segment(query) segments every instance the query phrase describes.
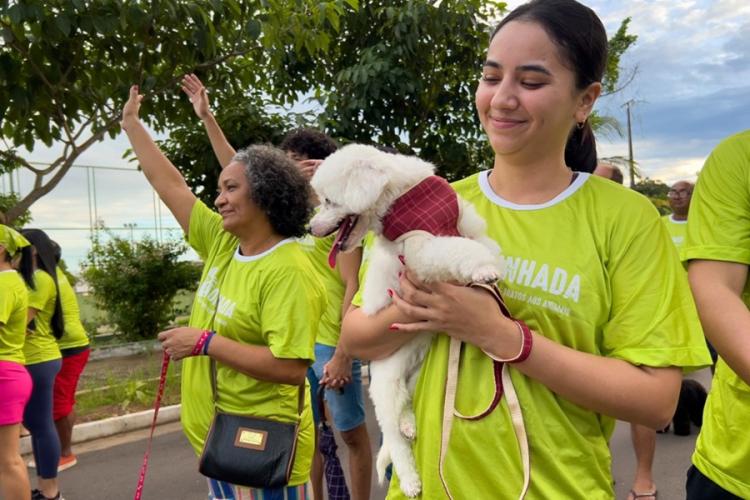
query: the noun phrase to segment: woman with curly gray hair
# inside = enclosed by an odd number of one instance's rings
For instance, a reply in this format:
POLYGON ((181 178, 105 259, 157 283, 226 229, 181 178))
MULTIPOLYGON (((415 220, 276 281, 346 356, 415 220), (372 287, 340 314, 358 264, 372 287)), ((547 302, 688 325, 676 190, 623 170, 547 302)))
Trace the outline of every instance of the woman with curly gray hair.
MULTIPOLYGON (((262 492, 275 498, 305 498, 312 456, 314 432, 308 397, 298 416, 298 387, 305 382, 305 374, 314 356, 313 348, 319 321, 326 304, 325 290, 295 238, 302 235, 310 213, 308 185, 290 160, 279 150, 266 146, 252 146, 237 153, 221 173, 215 205, 219 213, 213 212, 190 191, 182 175, 157 147, 137 116, 142 98, 134 85, 123 109, 122 124, 146 177, 185 231, 188 241, 205 263, 201 281, 194 300, 189 326, 160 332, 158 337, 166 353, 174 360, 186 358, 182 365, 182 422, 184 430, 197 455, 202 451, 215 410, 211 384, 211 360, 216 364, 217 410, 232 414, 246 414, 251 410, 254 416, 299 423, 296 452, 288 482, 284 487, 262 492)), ((208 478, 209 498, 261 497, 260 491, 208 478)))

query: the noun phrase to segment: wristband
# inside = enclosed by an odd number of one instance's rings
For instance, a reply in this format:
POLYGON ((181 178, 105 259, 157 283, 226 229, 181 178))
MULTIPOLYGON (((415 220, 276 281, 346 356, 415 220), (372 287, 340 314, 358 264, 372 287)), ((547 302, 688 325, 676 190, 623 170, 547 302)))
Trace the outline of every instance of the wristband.
POLYGON ((203 345, 203 355, 208 355, 208 348, 211 340, 217 332, 213 331, 209 331, 209 333, 203 345))
POLYGON ((208 330, 204 330, 196 343, 193 348, 191 352, 191 356, 194 356, 204 354, 204 347, 207 341, 210 337, 213 332, 208 330))
POLYGON ((531 331, 523 321, 519 320, 513 320, 520 332, 522 341, 520 350, 517 355, 511 358, 502 359, 484 351, 489 357, 496 361, 504 363, 519 363, 525 361, 529 356, 531 352, 533 344, 533 337, 531 331))

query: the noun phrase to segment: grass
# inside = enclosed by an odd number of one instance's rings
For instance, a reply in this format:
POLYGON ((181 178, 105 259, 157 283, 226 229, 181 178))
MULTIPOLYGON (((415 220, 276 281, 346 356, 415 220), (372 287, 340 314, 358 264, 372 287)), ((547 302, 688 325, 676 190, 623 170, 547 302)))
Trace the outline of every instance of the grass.
MULTIPOLYGON (((162 352, 156 352, 111 360, 94 361, 89 363, 81 378, 76 397, 76 407, 77 419, 80 423, 152 408, 160 376, 162 352)), ((180 403, 179 380, 180 364, 171 363, 168 371, 165 392, 162 403, 163 406, 180 403)))
MULTIPOLYGON (((92 294, 77 294, 82 323, 90 337, 94 346, 109 346, 120 345, 132 341, 119 334, 108 322, 107 313, 97 305, 92 294)), ((186 326, 194 296, 194 291, 178 291, 173 302, 174 314, 175 314, 173 323, 177 325, 186 326)))
MULTIPOLYGON (((79 382, 76 407, 77 419, 81 423, 139 411, 152 408, 161 369, 162 352, 158 351, 120 358, 114 358, 89 362, 79 382)), ((118 333, 109 325, 106 313, 96 303, 92 294, 84 295, 78 294, 78 299, 82 322, 90 336, 93 332, 92 343, 93 348, 100 347, 121 345, 132 342, 123 335, 118 333)), ((162 406, 180 403, 179 377, 180 364, 170 363, 162 406)), ((194 292, 180 291, 174 300, 175 324, 186 325, 193 298, 194 292)))

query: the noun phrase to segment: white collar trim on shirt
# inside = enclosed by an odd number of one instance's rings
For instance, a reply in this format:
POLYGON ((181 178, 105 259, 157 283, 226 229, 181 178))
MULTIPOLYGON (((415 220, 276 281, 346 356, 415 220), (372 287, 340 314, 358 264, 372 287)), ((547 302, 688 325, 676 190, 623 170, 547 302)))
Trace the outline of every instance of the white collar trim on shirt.
POLYGON ((674 218, 674 214, 670 214, 669 217, 670 222, 677 224, 687 224, 687 219, 683 220, 675 220, 674 218))
POLYGON ((0 271, 0 273, 13 272, 18 272, 14 269, 7 269, 9 270, 4 270, 0 271))
POLYGON ((236 251, 234 255, 234 259, 243 262, 250 262, 258 260, 271 253, 279 247, 291 242, 296 241, 292 238, 287 238, 280 241, 272 247, 265 251, 259 254, 247 256, 241 254, 239 244, 237 247, 236 251))
POLYGON ((549 201, 539 204, 519 204, 511 202, 501 197, 494 192, 489 182, 489 174, 491 170, 480 172, 478 180, 480 188, 488 199, 497 205, 516 210, 524 210, 526 211, 544 209, 560 203, 575 193, 589 178, 590 174, 582 172, 578 172, 575 180, 563 191, 549 201))

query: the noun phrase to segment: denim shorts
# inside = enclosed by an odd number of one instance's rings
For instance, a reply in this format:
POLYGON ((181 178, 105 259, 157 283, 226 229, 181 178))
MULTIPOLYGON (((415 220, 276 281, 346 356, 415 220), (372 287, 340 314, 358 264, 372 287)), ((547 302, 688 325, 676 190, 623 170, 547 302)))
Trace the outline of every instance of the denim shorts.
MULTIPOLYGON (((354 360, 352 368, 352 381, 343 387, 342 391, 325 389, 325 399, 333 419, 334 429, 341 431, 349 431, 365 423, 365 411, 361 378, 361 364, 359 360, 354 360)), ((323 377, 323 367, 332 359, 336 347, 315 343, 315 362, 308 370, 307 376, 311 386, 313 414, 316 425, 320 422, 319 408, 317 402, 317 394, 319 382, 323 377)))

